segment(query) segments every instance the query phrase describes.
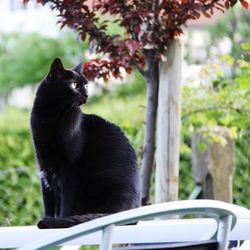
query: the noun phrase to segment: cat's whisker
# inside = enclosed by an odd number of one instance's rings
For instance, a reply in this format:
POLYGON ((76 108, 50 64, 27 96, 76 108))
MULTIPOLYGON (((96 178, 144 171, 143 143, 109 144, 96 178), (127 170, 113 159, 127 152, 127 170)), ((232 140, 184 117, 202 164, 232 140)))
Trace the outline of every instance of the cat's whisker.
POLYGON ((79 109, 78 105, 78 101, 76 98, 72 105, 71 113, 70 122, 73 122, 76 114, 78 113, 78 107, 79 109))
POLYGON ((56 117, 54 118, 58 119, 59 118, 63 120, 63 121, 66 120, 72 108, 72 106, 76 101, 77 100, 74 96, 74 98, 71 98, 67 100, 62 103, 61 104, 56 110, 56 117))
POLYGON ((71 108, 70 120, 71 122, 74 117, 77 109, 77 98, 75 98, 72 103, 71 108))

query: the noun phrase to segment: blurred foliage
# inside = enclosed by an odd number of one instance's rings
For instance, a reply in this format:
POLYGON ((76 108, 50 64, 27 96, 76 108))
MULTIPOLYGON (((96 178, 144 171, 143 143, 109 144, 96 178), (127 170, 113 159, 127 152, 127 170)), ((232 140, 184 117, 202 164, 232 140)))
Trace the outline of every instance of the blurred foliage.
POLYGON ((27 225, 32 224, 40 217, 42 212, 41 209, 40 183, 37 177, 37 170, 36 172, 34 157, 30 135, 26 120, 28 113, 20 110, 10 110, 8 109, 6 114, 1 114, 0 117, 0 183, 0 226, 7 225, 27 225))
POLYGON ((64 33, 59 39, 53 38, 46 38, 34 33, 24 35, 17 33, 12 33, 10 34, 0 34, 0 95, 7 94, 13 89, 17 87, 21 87, 27 84, 36 84, 43 79, 48 71, 48 66, 55 57, 60 57, 66 66, 71 66, 78 63, 83 60, 83 53, 86 49, 86 44, 82 43, 83 42, 76 43, 75 39, 72 34, 64 33))
POLYGON ((250 51, 249 47, 246 43, 242 48, 242 59, 235 59, 230 56, 223 56, 218 64, 214 65, 209 64, 203 68, 202 72, 203 80, 206 75, 211 76, 217 76, 210 81, 204 82, 195 87, 191 85, 185 85, 183 93, 182 126, 183 142, 187 145, 182 149, 188 153, 191 151, 190 144, 190 135, 198 131, 202 128, 206 127, 205 134, 214 140, 224 143, 224 138, 218 136, 212 132, 214 127, 219 126, 223 126, 230 129, 230 136, 236 141, 235 159, 236 167, 233 181, 234 189, 234 203, 250 207, 250 174, 249 162, 250 156, 249 144, 250 138, 250 91, 249 87, 250 75, 250 63, 248 57, 250 51), (232 69, 234 69, 229 77, 223 74, 222 68, 232 69))
POLYGON ((236 8, 231 8, 226 14, 226 15, 219 18, 215 25, 209 27, 209 31, 211 38, 211 40, 213 44, 224 39, 225 38, 229 38, 232 44, 230 55, 231 55, 235 58, 240 58, 241 54, 240 44, 248 42, 250 41, 250 13, 248 9, 244 9, 239 6, 234 7, 236 8))

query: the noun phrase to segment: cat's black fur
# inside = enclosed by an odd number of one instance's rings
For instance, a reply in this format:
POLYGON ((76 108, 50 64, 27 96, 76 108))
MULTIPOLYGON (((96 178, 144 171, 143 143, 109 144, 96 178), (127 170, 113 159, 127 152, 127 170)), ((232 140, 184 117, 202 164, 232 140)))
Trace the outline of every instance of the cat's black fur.
POLYGON ((63 68, 62 62, 58 58, 53 61, 49 74, 41 83, 37 91, 31 116, 31 128, 37 160, 41 174, 41 181, 45 216, 37 225, 42 228, 69 227, 104 215, 138 207, 140 203, 139 180, 136 157, 134 150, 119 127, 96 115, 89 115, 81 112, 80 105, 86 102, 88 96, 86 87, 87 81, 80 71, 81 66, 71 70, 63 68))

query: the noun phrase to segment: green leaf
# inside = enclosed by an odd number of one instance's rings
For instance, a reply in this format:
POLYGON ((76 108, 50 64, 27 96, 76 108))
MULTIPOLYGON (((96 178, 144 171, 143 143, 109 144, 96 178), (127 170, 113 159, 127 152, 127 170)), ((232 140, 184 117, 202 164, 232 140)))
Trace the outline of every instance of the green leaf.
POLYGON ((234 63, 234 58, 228 55, 223 55, 225 56, 221 56, 220 59, 225 62, 230 66, 232 66, 234 63))
POLYGON ((250 51, 250 43, 242 43, 241 46, 241 48, 245 51, 250 51))

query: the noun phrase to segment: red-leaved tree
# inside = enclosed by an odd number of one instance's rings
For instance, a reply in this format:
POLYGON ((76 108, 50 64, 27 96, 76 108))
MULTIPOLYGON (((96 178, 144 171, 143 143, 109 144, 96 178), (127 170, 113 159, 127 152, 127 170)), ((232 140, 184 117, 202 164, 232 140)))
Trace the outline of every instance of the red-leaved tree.
MULTIPOLYGON (((145 125, 143 157, 141 169, 142 173, 142 204, 146 204, 150 202, 149 198, 150 180, 154 158, 155 144, 155 136, 159 78, 159 62, 164 56, 170 42, 184 32, 182 27, 187 26, 187 22, 191 20, 198 20, 202 14, 208 18, 212 17, 216 9, 222 12, 236 4, 238 0, 94 0, 90 1, 84 0, 35 0, 41 4, 51 3, 51 8, 57 11, 61 27, 67 26, 76 32, 82 40, 88 39, 91 48, 95 50, 95 53, 104 55, 106 59, 99 57, 84 64, 83 72, 89 79, 102 78, 107 82, 112 75, 117 78, 121 77, 121 69, 124 68, 128 74, 135 69, 139 70, 146 80, 147 92, 145 125), (108 25, 115 22, 119 24, 124 30, 124 34, 120 34, 110 35, 107 30, 108 25), (106 21, 99 17, 108 14, 106 21)), ((240 2, 244 8, 248 8, 248 1, 244 0, 240 0, 240 2)), ((30 0, 23 0, 25 4, 30 0)))

